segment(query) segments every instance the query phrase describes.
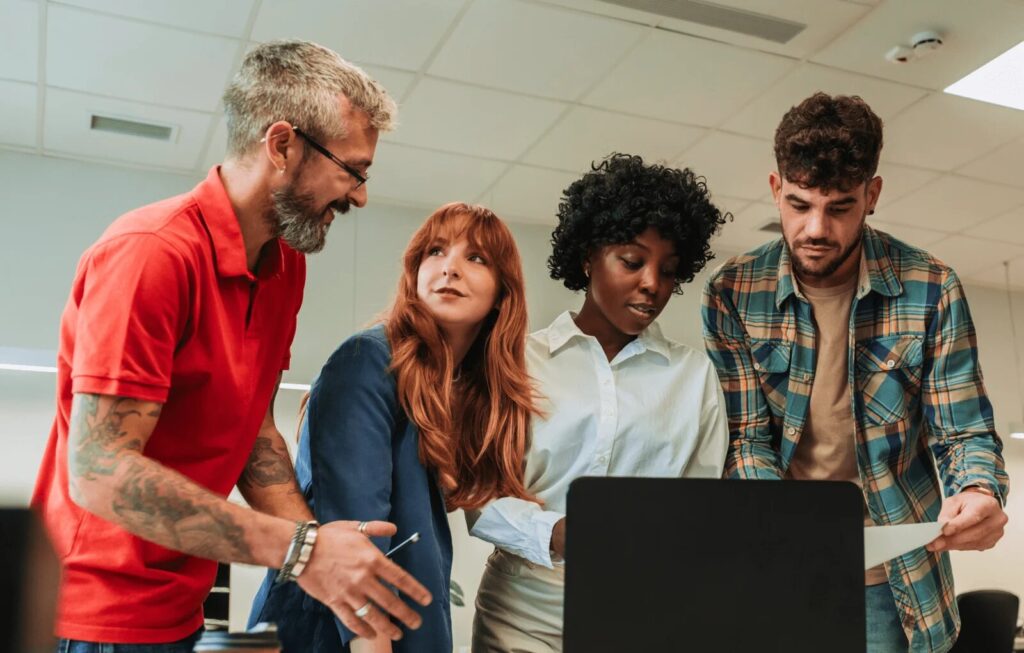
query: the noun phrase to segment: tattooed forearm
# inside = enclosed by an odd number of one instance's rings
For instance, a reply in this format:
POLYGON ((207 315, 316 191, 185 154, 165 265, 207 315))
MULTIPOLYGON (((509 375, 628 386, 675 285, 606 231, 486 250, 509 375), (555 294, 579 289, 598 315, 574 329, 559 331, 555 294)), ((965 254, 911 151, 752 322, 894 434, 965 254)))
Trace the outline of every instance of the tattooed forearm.
POLYGON ((289 453, 283 438, 273 425, 265 423, 256 441, 246 466, 237 483, 238 488, 251 507, 264 513, 297 521, 304 521, 314 518, 299 487, 289 453))
POLYGON ((234 505, 179 473, 144 455, 145 446, 160 417, 161 404, 120 397, 76 394, 73 402, 68 438, 69 490, 74 501, 87 510, 122 527, 136 535, 160 545, 189 554, 217 560, 261 564, 257 557, 266 561, 267 545, 262 536, 270 522, 254 518, 252 511, 234 505))
POLYGON ((295 484, 295 474, 288 452, 281 441, 279 447, 275 447, 275 442, 270 438, 262 435, 256 439, 249 458, 238 484, 242 486, 255 487, 265 487, 273 485, 295 484))
POLYGON ((113 501, 113 512, 121 518, 123 526, 140 536, 168 547, 202 557, 226 561, 240 561, 249 559, 253 556, 245 537, 245 530, 221 499, 190 482, 171 473, 154 462, 140 458, 128 464, 113 501))
POLYGON ((142 451, 142 438, 130 436, 126 430, 126 423, 132 420, 138 421, 147 418, 155 421, 160 415, 160 404, 116 397, 111 405, 101 412, 99 408, 99 397, 95 395, 76 395, 73 413, 74 421, 72 425, 73 436, 68 443, 72 477, 93 480, 98 476, 108 476, 115 473, 123 451, 142 451))

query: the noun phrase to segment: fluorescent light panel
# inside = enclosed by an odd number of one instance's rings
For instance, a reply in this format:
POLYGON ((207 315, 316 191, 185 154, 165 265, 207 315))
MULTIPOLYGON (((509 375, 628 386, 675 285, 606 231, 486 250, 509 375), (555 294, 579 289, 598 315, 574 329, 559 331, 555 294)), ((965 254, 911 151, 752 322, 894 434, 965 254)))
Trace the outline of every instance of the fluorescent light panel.
POLYGON ((944 89, 946 93, 1020 110, 1024 110, 1024 42, 1020 43, 951 85, 944 89))
MULTIPOLYGON (((57 368, 53 366, 30 365, 9 363, 0 363, 0 370, 24 372, 29 372, 48 373, 52 374, 57 372, 57 368)), ((287 383, 280 383, 280 388, 286 390, 309 391, 311 387, 309 384, 287 383)))
POLYGON ((26 365, 22 364, 0 363, 0 370, 28 372, 56 373, 58 368, 50 366, 26 365))

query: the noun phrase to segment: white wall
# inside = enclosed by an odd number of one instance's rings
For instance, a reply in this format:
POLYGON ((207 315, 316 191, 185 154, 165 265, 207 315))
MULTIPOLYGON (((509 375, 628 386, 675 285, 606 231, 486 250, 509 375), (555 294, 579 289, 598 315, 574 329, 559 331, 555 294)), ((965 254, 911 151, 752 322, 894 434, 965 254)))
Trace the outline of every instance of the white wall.
MULTIPOLYGON (((0 152, 0 220, 5 236, 0 242, 0 306, 4 307, 0 328, 0 346, 51 352, 56 349, 57 325, 79 254, 122 211, 190 188, 197 180, 179 176, 0 152)), ((399 254, 427 211, 373 204, 372 189, 370 207, 336 221, 325 252, 309 259, 309 279, 288 381, 308 383, 337 344, 387 306, 397 280, 399 254)), ((54 376, 0 371, 0 433, 5 439, 5 455, 0 458, 0 502, 26 504, 53 417, 54 376)), ((1015 373, 1005 293, 973 286, 967 290, 978 330, 982 363, 1001 433, 1010 420, 1021 420, 1020 398, 1015 373)), ((1024 547, 1024 504, 1012 496, 1008 509, 1011 519, 1007 535, 992 552, 954 554, 958 591, 986 587, 1005 588, 1024 596, 1024 568, 1017 560, 1024 547)), ((551 228, 533 225, 511 225, 524 259, 532 328, 544 326, 565 308, 577 309, 582 300, 547 278, 546 262, 551 228)), ((461 514, 451 515, 456 554, 453 575, 466 592, 471 607, 454 609, 456 645, 468 645, 472 600, 489 546, 468 537, 461 514)), ((668 336, 697 348, 701 347, 699 312, 701 275, 682 297, 674 297, 659 322, 668 336)), ((260 570, 236 568, 232 612, 236 623, 244 622, 251 594, 262 576, 260 570)), ((288 440, 294 432, 299 392, 280 392, 275 413, 288 440)), ((1024 442, 1007 441, 1005 454, 1012 479, 1024 478, 1024 442)), ((1018 322, 1024 324, 1024 293, 1015 295, 1018 322)))

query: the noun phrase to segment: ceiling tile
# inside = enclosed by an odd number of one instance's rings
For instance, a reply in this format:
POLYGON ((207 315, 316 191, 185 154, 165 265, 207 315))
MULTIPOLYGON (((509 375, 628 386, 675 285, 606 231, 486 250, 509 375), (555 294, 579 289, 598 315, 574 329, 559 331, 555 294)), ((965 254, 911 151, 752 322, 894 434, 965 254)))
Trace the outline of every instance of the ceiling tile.
POLYGON ((48 14, 47 85, 181 108, 212 111, 216 108, 229 78, 240 43, 230 39, 185 32, 180 30, 109 17, 58 5, 51 5, 48 14))
POLYGON ((949 233, 930 229, 926 229, 888 222, 870 217, 868 223, 872 227, 889 234, 910 245, 921 248, 925 248, 949 236, 949 233))
POLYGON ((971 235, 992 240, 1024 245, 1024 205, 1011 211, 974 226, 970 230, 971 235))
POLYGON ((706 178, 711 192, 750 200, 766 199, 771 195, 767 177, 775 167, 771 142, 719 132, 713 132, 681 155, 674 163, 679 167, 688 167, 706 178))
POLYGON ((3 100, 0 104, 0 143, 16 145, 26 147, 34 147, 37 143, 37 85, 33 84, 0 80, 0 96, 3 100))
POLYGON ((1024 132, 1024 112, 940 93, 929 96, 900 114, 885 126, 885 150, 887 160, 936 170, 950 171, 1008 142, 1018 139, 1024 132))
POLYGON ((643 28, 632 24, 555 7, 513 0, 479 0, 473 4, 430 67, 429 74, 531 94, 562 99, 575 99, 605 74, 643 33, 643 28))
POLYGON ((962 177, 947 175, 936 180, 890 205, 883 211, 880 206, 878 213, 879 218, 887 222, 937 229, 952 232, 964 230, 990 218, 1001 214, 1024 203, 1024 190, 1016 189, 962 177))
POLYGON ((859 19, 869 9, 858 4, 831 0, 715 0, 714 4, 730 6, 739 10, 790 20, 806 25, 805 29, 784 44, 731 31, 628 8, 620 5, 590 0, 543 0, 546 2, 649 26, 659 26, 664 29, 749 48, 801 58, 818 50, 859 19))
POLYGON ((762 226, 778 221, 778 209, 772 204, 761 202, 755 202, 748 205, 734 215, 734 220, 724 225, 720 234, 714 241, 714 248, 729 249, 736 252, 745 252, 780 237, 780 233, 760 231, 762 226))
MULTIPOLYGON (((991 266, 981 270, 973 272, 968 277, 961 279, 967 284, 977 284, 1005 290, 1007 284, 1006 275, 1006 267, 1001 263, 996 266, 991 266)), ((1024 290, 1024 260, 1018 259, 1009 264, 1010 288, 1016 290, 1024 290)))
POLYGON ((804 24, 806 28, 784 44, 735 32, 705 26, 668 17, 658 24, 662 27, 745 47, 801 58, 811 55, 832 41, 867 13, 868 8, 835 0, 715 0, 714 4, 730 6, 745 12, 751 12, 804 24))
POLYGON ((566 106, 561 103, 486 89, 426 77, 416 87, 401 108, 400 127, 393 133, 386 136, 390 141, 489 158, 513 160, 519 157, 556 119, 566 106))
POLYGON ((723 213, 730 213, 733 217, 732 221, 727 222, 727 225, 732 223, 735 219, 736 215, 750 206, 752 202, 746 199, 729 197, 721 194, 712 194, 711 199, 712 203, 723 213))
POLYGON ((834 95, 858 95, 870 104, 874 112, 885 121, 925 95, 925 91, 906 86, 812 64, 804 64, 768 89, 765 93, 746 105, 723 125, 724 129, 771 140, 779 123, 789 109, 819 90, 834 95))
POLYGON ((1021 41, 1021 26, 1024 22, 1024 3, 1014 5, 1003 0, 896 0, 882 3, 855 26, 812 57, 813 61, 869 75, 934 89, 942 89, 1021 41), (927 57, 902 64, 889 63, 883 56, 895 45, 909 46, 913 35, 925 29, 933 29, 943 36, 944 45, 927 57))
POLYGON ((598 161, 612 152, 638 154, 650 163, 669 161, 705 133, 703 129, 650 119, 633 117, 580 106, 573 109, 535 146, 524 156, 524 162, 571 171, 586 171, 593 161, 598 161))
POLYGON ((954 235, 929 246, 929 252, 954 269, 960 277, 967 277, 976 272, 981 272, 992 267, 994 261, 1004 261, 1024 258, 1024 246, 988 240, 977 239, 960 235, 954 235))
POLYGON ((227 147, 227 124, 225 116, 221 115, 217 120, 217 124, 211 137, 207 150, 206 156, 201 166, 202 170, 207 170, 223 161, 226 155, 227 147))
POLYGON ((263 0, 252 33, 253 40, 264 41, 281 38, 301 38, 311 40, 336 50, 344 59, 390 66, 410 70, 419 70, 446 32, 463 5, 464 0, 390 0, 383 2, 364 0, 306 0, 298 12, 296 3, 290 0, 263 0))
POLYGON ((0 41, 3 45, 4 56, 0 57, 0 78, 23 81, 38 81, 38 71, 39 29, 38 23, 39 11, 39 2, 25 0, 8 0, 0 3, 0 41))
MULTIPOLYGON (((397 102, 401 100, 409 89, 417 75, 413 73, 396 69, 373 65, 361 65, 360 67, 371 77, 380 83, 392 98, 397 102)), ((399 122, 401 122, 401 110, 399 113, 399 122)))
POLYGON ((204 145, 211 118, 210 114, 152 106, 126 101, 93 96, 57 89, 48 89, 46 96, 44 134, 44 149, 50 151, 112 161, 142 164, 148 166, 194 170, 204 145), (90 130, 90 118, 95 111, 107 115, 163 124, 177 128, 177 137, 172 143, 145 138, 90 130))
POLYGON ((253 0, 176 0, 172 2, 140 2, 136 0, 63 0, 64 4, 74 5, 83 8, 167 25, 192 30, 240 38, 244 36, 253 4, 253 0))
POLYGON ((876 173, 883 178, 883 186, 878 206, 880 210, 892 203, 939 177, 940 173, 933 171, 925 170, 903 166, 886 161, 884 156, 876 173))
POLYGON ((655 32, 628 55, 583 101, 588 105, 701 126, 712 126, 718 124, 737 107, 748 101, 794 66, 795 62, 784 58, 678 34, 655 32), (708 61, 708 65, 691 65, 708 61))
POLYGON ((1016 186, 1024 187, 1024 140, 1017 140, 1006 145, 969 163, 958 169, 957 173, 967 176, 1016 186))
POLYGON ((578 174, 520 165, 516 165, 503 176, 494 187, 477 200, 488 206, 503 218, 552 225, 556 224, 558 205, 564 189, 579 178, 578 174))
MULTIPOLYGON (((774 204, 767 202, 754 202, 748 204, 744 209, 735 213, 733 225, 737 231, 758 231, 764 226, 770 223, 778 223, 779 219, 779 213, 778 209, 774 204)), ((766 238, 772 235, 769 233, 766 238)))
POLYGON ((507 168, 505 163, 419 149, 382 141, 378 146, 372 170, 372 180, 368 186, 371 203, 378 198, 395 200, 433 208, 452 201, 472 202, 507 168))

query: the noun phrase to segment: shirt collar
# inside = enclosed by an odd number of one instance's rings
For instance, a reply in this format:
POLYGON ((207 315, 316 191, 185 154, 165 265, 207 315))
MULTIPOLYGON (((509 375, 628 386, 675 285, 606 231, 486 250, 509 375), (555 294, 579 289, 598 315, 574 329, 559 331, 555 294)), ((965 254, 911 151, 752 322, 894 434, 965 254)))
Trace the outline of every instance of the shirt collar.
MULTIPOLYGON (((902 293, 902 286, 895 272, 893 264, 879 235, 869 226, 865 225, 862 245, 858 284, 856 294, 858 299, 862 298, 871 291, 887 296, 897 296, 902 293)), ((788 246, 783 241, 778 269, 776 295, 776 307, 780 309, 783 303, 792 295, 804 299, 793 274, 788 246)))
POLYGON ((220 166, 213 166, 205 179, 193 189, 192 194, 200 209, 200 217, 206 227, 213 247, 216 266, 220 277, 234 277, 241 276, 253 279, 266 279, 279 276, 283 263, 283 254, 282 249, 285 245, 277 237, 265 244, 257 276, 253 275, 248 271, 245 246, 237 216, 227 194, 220 176, 220 166))
MULTIPOLYGON (((557 317, 547 329, 547 342, 549 350, 549 355, 553 356, 575 338, 587 339, 592 337, 583 333, 575 323, 573 314, 569 311, 565 311, 557 317)), ((669 361, 670 356, 670 345, 668 340, 664 337, 658 324, 653 322, 633 341, 626 345, 622 352, 633 350, 631 355, 638 355, 646 351, 650 351, 661 356, 669 361)))

